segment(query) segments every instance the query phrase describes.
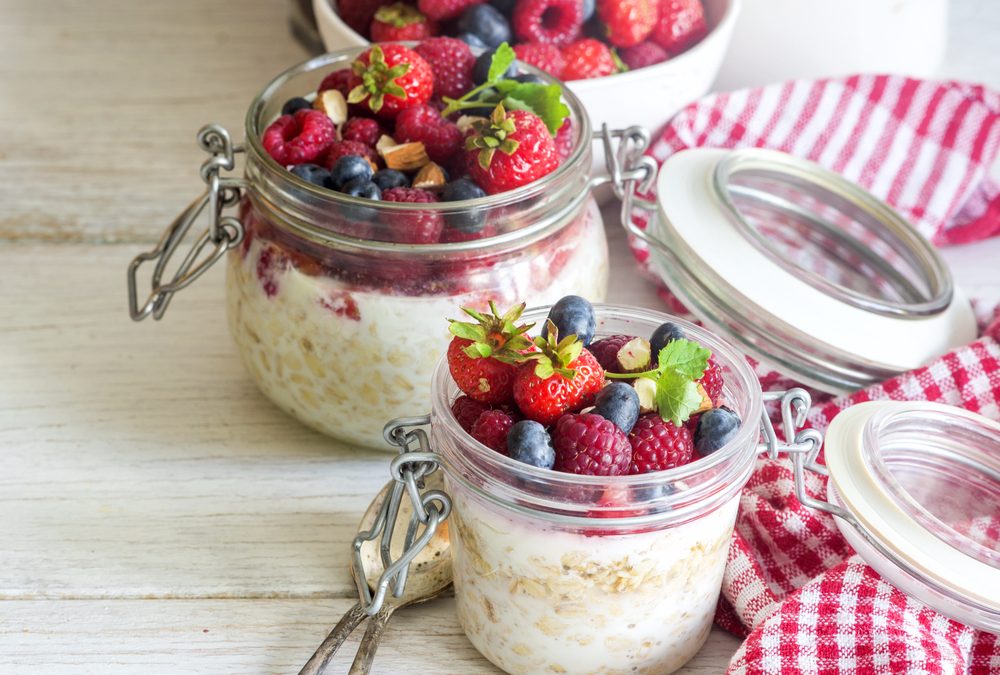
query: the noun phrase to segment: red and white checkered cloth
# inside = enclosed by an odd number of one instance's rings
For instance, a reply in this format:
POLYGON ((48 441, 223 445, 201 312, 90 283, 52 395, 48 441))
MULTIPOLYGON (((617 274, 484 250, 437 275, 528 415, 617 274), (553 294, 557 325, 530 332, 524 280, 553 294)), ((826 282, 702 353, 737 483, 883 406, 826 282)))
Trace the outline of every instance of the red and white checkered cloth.
MULTIPOLYGON (((789 83, 707 97, 682 110, 666 127, 649 152, 660 161, 685 147, 767 147, 806 157, 849 178, 890 203, 924 235, 939 245, 973 241, 1000 233, 1000 187, 988 174, 1000 144, 1000 94, 979 86, 952 82, 938 83, 892 76, 864 76, 831 80, 789 83)), ((914 601, 888 583, 853 552, 829 516, 806 508, 794 496, 790 461, 761 459, 744 491, 717 616, 718 624, 747 638, 730 663, 729 673, 935 673, 1000 673, 1000 637, 963 626, 914 601)), ((819 397, 809 420, 814 427, 824 430, 837 412, 856 402, 875 399, 932 400, 963 407, 1000 420, 1000 316, 994 308, 979 307, 982 335, 978 341, 942 356, 924 367, 844 398, 819 397)), ((785 388, 790 384, 775 372, 759 372, 765 389, 785 388)), ((810 493, 825 496, 825 478, 810 475, 810 493)), ((631 242, 638 261, 645 263, 649 254, 638 240, 631 242)), ((661 295, 677 309, 676 301, 664 289, 661 295)))

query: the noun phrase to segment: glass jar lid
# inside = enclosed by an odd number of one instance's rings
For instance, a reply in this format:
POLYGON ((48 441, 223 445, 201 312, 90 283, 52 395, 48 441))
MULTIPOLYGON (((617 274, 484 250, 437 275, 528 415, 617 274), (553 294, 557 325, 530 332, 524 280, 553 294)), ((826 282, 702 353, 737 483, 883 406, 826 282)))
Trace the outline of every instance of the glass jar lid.
POLYGON ((898 587, 937 610, 964 623, 993 631, 1000 629, 1000 424, 968 411, 935 403, 883 401, 858 404, 837 416, 827 431, 825 457, 830 476, 828 499, 846 512, 837 522, 844 535, 866 561, 898 587))
POLYGON ((761 149, 727 150, 699 148, 676 153, 665 161, 658 176, 658 216, 646 231, 657 242, 650 259, 671 290, 707 325, 743 347, 749 354, 799 381, 829 392, 840 393, 864 387, 915 367, 975 337, 975 321, 968 301, 952 284, 951 274, 933 247, 887 205, 844 178, 813 163, 783 153, 761 149))

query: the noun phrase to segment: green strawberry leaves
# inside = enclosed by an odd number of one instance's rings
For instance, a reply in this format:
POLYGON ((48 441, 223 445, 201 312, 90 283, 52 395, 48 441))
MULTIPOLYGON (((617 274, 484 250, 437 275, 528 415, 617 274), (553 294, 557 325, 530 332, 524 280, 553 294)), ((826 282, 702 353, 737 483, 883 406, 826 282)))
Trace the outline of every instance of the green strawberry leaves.
POLYGON ((680 425, 701 408, 704 398, 696 382, 703 377, 711 351, 692 341, 684 339, 670 341, 660 352, 655 369, 636 374, 623 374, 607 373, 607 377, 613 379, 628 379, 640 377, 652 380, 656 383, 655 406, 662 419, 680 425))
POLYGON ((504 79, 505 74, 516 59, 514 51, 505 41, 496 50, 492 58, 486 82, 474 88, 458 99, 443 97, 446 107, 441 114, 446 117, 459 110, 483 107, 489 105, 504 105, 507 109, 528 111, 542 119, 551 134, 555 136, 565 120, 570 114, 570 110, 562 100, 562 87, 557 84, 523 83, 510 79, 504 79))
POLYGON ((558 334, 558 330, 551 320, 547 320, 547 337, 538 336, 534 340, 534 344, 539 350, 525 355, 524 360, 532 360, 536 361, 534 373, 537 377, 544 380, 558 374, 571 381, 576 375, 575 369, 568 367, 578 359, 583 349, 583 344, 576 335, 569 335, 560 340, 558 334))
POLYGON ((411 67, 410 63, 401 63, 389 68, 385 61, 384 53, 380 46, 375 45, 370 49, 369 65, 359 59, 354 61, 351 66, 354 74, 361 78, 362 84, 356 86, 349 92, 347 102, 353 104, 359 104, 370 96, 369 107, 373 112, 378 112, 384 104, 384 97, 389 95, 402 99, 407 97, 406 90, 395 81, 408 73, 411 67))
POLYGON ((514 364, 523 362, 525 358, 521 352, 531 348, 531 340, 525 335, 535 324, 530 324, 518 326, 516 323, 525 309, 524 302, 500 315, 494 302, 489 301, 490 314, 483 314, 471 308, 462 308, 476 323, 465 322, 449 319, 449 331, 453 336, 472 341, 462 351, 471 358, 494 358, 502 362, 514 364))

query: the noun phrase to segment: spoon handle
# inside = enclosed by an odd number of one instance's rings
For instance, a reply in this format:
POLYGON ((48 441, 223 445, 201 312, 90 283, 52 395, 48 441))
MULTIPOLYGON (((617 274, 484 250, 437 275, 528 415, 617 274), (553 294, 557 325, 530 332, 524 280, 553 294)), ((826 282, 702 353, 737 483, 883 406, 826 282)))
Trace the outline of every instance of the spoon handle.
POLYGON ((324 671, 330 660, 339 648, 353 631, 366 617, 362 607, 360 603, 356 603, 341 619, 302 668, 298 675, 318 675, 324 671))
POLYGON ((387 603, 380 610, 369 623, 348 675, 367 675, 370 670, 377 650, 385 630, 395 608, 387 603))

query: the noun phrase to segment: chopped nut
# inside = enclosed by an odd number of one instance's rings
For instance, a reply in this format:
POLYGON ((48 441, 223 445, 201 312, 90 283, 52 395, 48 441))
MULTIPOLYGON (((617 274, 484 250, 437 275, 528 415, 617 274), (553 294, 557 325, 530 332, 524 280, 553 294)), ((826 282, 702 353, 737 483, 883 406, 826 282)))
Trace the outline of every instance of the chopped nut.
POLYGON ((422 167, 413 179, 411 187, 432 190, 439 188, 445 185, 446 181, 444 173, 441 167, 434 162, 430 162, 422 167))
POLYGON ((700 382, 697 386, 697 390, 703 399, 698 409, 691 413, 693 415, 699 414, 711 409, 714 407, 713 402, 700 382))
POLYGON ((455 124, 463 134, 466 134, 477 122, 486 121, 486 117, 466 115, 461 115, 455 124))
POLYGON ((651 362, 651 347, 649 342, 641 337, 638 337, 631 340, 621 347, 616 356, 619 365, 625 373, 637 372, 641 372, 650 368, 651 362))
POLYGON ((348 117, 348 108, 347 103, 342 93, 335 89, 328 89, 318 94, 313 104, 314 109, 324 112, 331 120, 335 125, 339 125, 346 121, 348 117))
POLYGON ((420 142, 409 142, 384 148, 380 152, 388 168, 403 171, 410 171, 419 169, 430 162, 424 144, 420 142))
POLYGON ((375 147, 380 156, 384 156, 385 152, 389 149, 398 145, 394 139, 390 135, 382 134, 378 140, 375 147))
POLYGON ((656 384, 653 380, 643 377, 639 377, 634 381, 633 386, 639 396, 641 414, 656 411, 655 399, 656 391, 656 384))

